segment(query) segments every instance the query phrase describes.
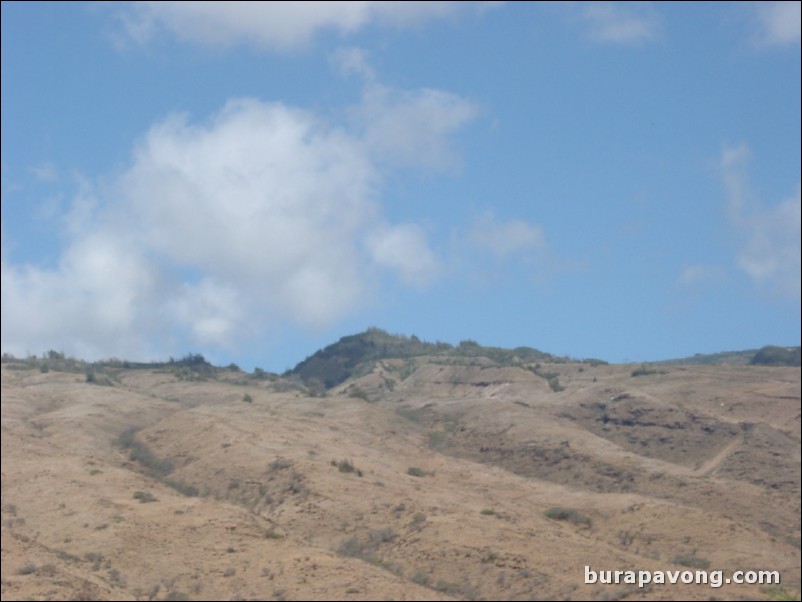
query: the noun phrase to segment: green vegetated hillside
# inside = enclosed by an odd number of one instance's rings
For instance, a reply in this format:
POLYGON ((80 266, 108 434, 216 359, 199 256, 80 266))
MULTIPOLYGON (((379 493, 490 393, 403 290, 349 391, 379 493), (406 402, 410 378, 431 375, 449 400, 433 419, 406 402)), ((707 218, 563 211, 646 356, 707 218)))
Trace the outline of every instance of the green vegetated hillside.
POLYGON ((792 366, 800 366, 800 347, 788 347, 766 346, 759 350, 750 361, 750 364, 755 365, 792 366))
POLYGON ((728 351, 709 354, 698 353, 693 356, 666 360, 652 363, 663 365, 708 365, 717 364, 744 365, 789 366, 800 366, 800 347, 785 347, 768 345, 758 349, 735 351, 728 351))
MULTIPOLYGON (((464 340, 456 346, 441 342, 430 343, 413 336, 396 335, 377 328, 371 328, 364 332, 343 337, 338 341, 313 354, 284 375, 299 377, 305 384, 316 383, 328 389, 337 386, 349 378, 370 372, 378 360, 411 358, 425 356, 444 362, 463 363, 479 358, 499 366, 519 365, 537 362, 559 363, 569 361, 568 357, 560 357, 526 346, 509 349, 481 345, 472 340, 464 340)), ((600 360, 582 360, 590 363, 605 364, 600 360)))
MULTIPOLYGON (((343 337, 338 341, 316 352, 285 373, 284 377, 297 377, 305 384, 330 389, 353 377, 365 374, 372 370, 378 360, 410 358, 428 356, 440 361, 463 363, 480 358, 497 366, 508 366, 532 364, 537 362, 552 363, 562 363, 572 361, 597 365, 608 363, 597 359, 578 360, 562 356, 558 356, 530 347, 523 346, 510 349, 481 345, 472 340, 465 340, 455 346, 448 343, 423 341, 417 337, 392 334, 378 328, 370 328, 364 332, 343 337)), ((766 346, 759 349, 702 354, 653 363, 664 365, 707 365, 711 364, 800 366, 800 347, 766 346)))

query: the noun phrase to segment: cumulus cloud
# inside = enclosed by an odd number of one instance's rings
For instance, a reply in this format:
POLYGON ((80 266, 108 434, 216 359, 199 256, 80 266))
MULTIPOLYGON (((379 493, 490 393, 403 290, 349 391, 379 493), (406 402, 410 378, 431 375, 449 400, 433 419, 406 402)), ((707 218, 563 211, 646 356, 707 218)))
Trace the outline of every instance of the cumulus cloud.
POLYGON ((781 201, 768 205, 753 197, 748 185, 747 166, 751 152, 746 144, 725 148, 722 153, 720 165, 723 180, 728 192, 728 210, 730 218, 737 231, 740 241, 740 248, 736 264, 758 285, 786 297, 800 299, 800 182, 796 186, 796 191, 781 201))
POLYGON ((285 51, 301 48, 309 44, 316 34, 328 30, 344 35, 352 33, 372 24, 395 27, 405 27, 431 19, 443 18, 466 9, 482 9, 494 3, 432 2, 417 1, 397 2, 371 2, 329 1, 323 2, 171 1, 129 3, 119 15, 127 35, 140 43, 148 41, 161 26, 181 39, 206 45, 225 46, 240 43, 246 43, 262 48, 285 51))
MULTIPOLYGON (((114 355, 132 357, 164 352, 171 340, 180 342, 179 353, 191 345, 234 347, 239 340, 257 335, 266 327, 288 321, 312 329, 328 326, 361 306, 382 273, 408 285, 425 286, 437 276, 440 264, 421 227, 413 223, 391 224, 383 216, 381 197, 384 174, 392 162, 376 160, 373 120, 384 125, 386 115, 372 97, 354 111, 364 116, 360 125, 330 123, 311 112, 254 99, 234 99, 206 121, 192 121, 185 115, 171 115, 153 126, 136 145, 129 168, 97 192, 85 182, 64 219, 70 239, 55 269, 14 265, 4 251, 2 269, 2 349, 16 353, 55 347, 89 358, 114 355)), ((413 135, 386 142, 386 154, 399 157, 430 144, 436 150, 416 163, 440 168, 450 154, 446 137, 468 121, 460 99, 438 91, 394 92, 384 88, 384 111, 416 125, 413 135)))
POLYGON ((758 17, 759 28, 758 33, 758 39, 760 43, 772 45, 800 44, 800 31, 802 27, 802 4, 798 1, 785 1, 769 2, 765 1, 755 3, 758 17))
POLYGON ((659 37, 660 25, 659 19, 648 4, 628 2, 588 2, 579 4, 579 17, 588 26, 588 34, 592 39, 602 42, 621 44, 636 44, 654 41, 659 37))
POLYGON ((92 358, 114 355, 133 357, 147 354, 147 342, 134 334, 147 322, 156 276, 153 266, 148 265, 139 252, 130 249, 122 238, 103 233, 75 242, 64 254, 55 270, 13 265, 3 252, 2 267, 2 329, 3 349, 19 355, 51 349, 68 349, 77 356, 92 358))

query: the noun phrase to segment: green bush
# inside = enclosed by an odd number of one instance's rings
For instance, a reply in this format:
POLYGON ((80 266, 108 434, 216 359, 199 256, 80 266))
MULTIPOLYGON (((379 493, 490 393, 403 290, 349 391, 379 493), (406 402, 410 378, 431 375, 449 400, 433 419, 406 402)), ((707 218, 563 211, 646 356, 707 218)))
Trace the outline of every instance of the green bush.
POLYGON ((139 500, 140 504, 141 503, 157 502, 158 500, 152 493, 140 491, 136 491, 133 495, 133 498, 139 500))
POLYGON ((566 521, 576 524, 584 525, 590 527, 592 523, 591 519, 575 510, 575 509, 555 507, 556 508, 551 508, 544 513, 546 517, 553 520, 566 521))
POLYGON ((350 460, 345 459, 338 461, 337 465, 339 472, 346 473, 352 473, 356 471, 354 464, 350 460))

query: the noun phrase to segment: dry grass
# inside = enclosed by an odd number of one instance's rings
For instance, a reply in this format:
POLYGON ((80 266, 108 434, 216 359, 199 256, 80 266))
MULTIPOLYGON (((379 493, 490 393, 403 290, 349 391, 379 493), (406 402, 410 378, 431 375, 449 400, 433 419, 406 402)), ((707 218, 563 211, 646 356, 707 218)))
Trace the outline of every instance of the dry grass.
MULTIPOLYGON (((673 570, 682 567, 734 570, 758 567, 781 570, 783 592, 795 597, 800 582, 800 374, 798 368, 673 366, 660 373, 633 378, 635 367, 562 363, 537 369, 545 374, 559 371, 560 392, 530 369, 424 362, 377 363, 374 371, 314 399, 274 381, 198 380, 163 371, 117 370, 113 387, 98 387, 77 373, 2 368, 2 599, 264 599, 596 599, 626 594, 628 599, 709 599, 707 585, 622 592, 582 584, 583 568, 673 570), (371 403, 351 394, 356 390, 370 394, 371 403), (393 387, 383 387, 390 373, 398 379, 393 387)), ((727 599, 767 599, 765 587, 727 585, 711 594, 727 599)))

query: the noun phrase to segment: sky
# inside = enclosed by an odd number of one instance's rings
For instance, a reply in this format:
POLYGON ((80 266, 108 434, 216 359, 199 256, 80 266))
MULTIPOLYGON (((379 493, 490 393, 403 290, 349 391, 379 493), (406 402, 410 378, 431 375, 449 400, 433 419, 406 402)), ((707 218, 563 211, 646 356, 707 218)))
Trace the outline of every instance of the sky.
POLYGON ((800 89, 800 3, 500 2, 3 2, 2 14, 2 352, 22 356, 55 350, 86 359, 160 360, 199 352, 216 364, 283 371, 338 338, 374 326, 396 333, 455 344, 464 339, 501 347, 529 346, 555 354, 620 362, 652 361, 720 351, 800 344, 800 89))

